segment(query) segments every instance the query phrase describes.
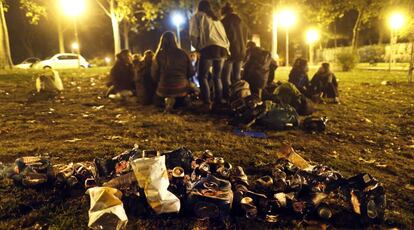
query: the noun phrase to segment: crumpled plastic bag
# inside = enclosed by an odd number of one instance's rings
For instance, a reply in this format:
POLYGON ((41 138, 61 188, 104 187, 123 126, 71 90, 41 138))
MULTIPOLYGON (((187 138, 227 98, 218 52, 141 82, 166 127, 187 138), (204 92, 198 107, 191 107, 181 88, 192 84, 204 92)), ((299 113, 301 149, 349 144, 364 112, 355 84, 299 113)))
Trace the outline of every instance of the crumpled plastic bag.
POLYGON ((95 229, 117 229, 115 230, 125 229, 128 219, 121 200, 122 194, 120 191, 114 188, 104 187, 95 187, 87 190, 86 192, 90 197, 90 203, 89 218, 88 227, 95 229))
POLYGON ((132 161, 132 167, 139 185, 144 191, 148 202, 151 207, 157 214, 168 213, 176 213, 180 211, 180 200, 172 193, 168 190, 169 184, 168 173, 166 167, 165 160, 165 156, 158 156, 150 158, 142 157, 144 158, 139 158, 132 161))
POLYGON ((36 78, 36 89, 38 93, 42 91, 63 91, 64 87, 61 79, 59 73, 55 70, 49 70, 42 75, 41 75, 36 78))

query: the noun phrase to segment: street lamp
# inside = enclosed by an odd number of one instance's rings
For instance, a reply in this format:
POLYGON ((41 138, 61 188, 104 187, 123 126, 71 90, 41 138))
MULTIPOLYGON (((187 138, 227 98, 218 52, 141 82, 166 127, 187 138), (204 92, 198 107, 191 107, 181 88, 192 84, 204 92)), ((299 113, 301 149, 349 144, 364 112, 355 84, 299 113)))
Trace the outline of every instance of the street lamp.
POLYGON ((72 52, 79 50, 79 43, 75 42, 73 42, 71 46, 72 50, 72 52))
POLYGON ((278 56, 277 52, 278 46, 277 28, 278 26, 278 16, 276 12, 274 13, 273 14, 272 32, 272 55, 275 60, 278 56))
POLYGON ((178 45, 181 49, 181 45, 180 28, 183 23, 184 25, 185 20, 184 16, 182 14, 178 13, 174 13, 172 16, 172 23, 176 26, 177 30, 177 35, 178 45))
POLYGON ((283 27, 286 31, 286 66, 289 66, 289 30, 296 22, 296 15, 294 11, 290 9, 283 9, 279 14, 279 22, 282 28, 283 27))
POLYGON ((74 27, 75 43, 73 44, 72 45, 72 49, 76 50, 75 49, 73 45, 76 43, 76 49, 78 57, 78 67, 80 67, 80 54, 79 39, 77 25, 77 18, 85 11, 86 7, 86 5, 85 0, 60 0, 60 3, 62 10, 67 16, 72 18, 74 23, 74 27))
POLYGON ((398 39, 398 30, 399 30, 404 26, 405 22, 405 17, 402 13, 398 12, 395 12, 391 14, 388 19, 388 23, 390 28, 391 33, 390 42, 390 46, 389 65, 389 71, 391 71, 392 62, 394 61, 393 58, 394 52, 393 45, 397 43, 398 39))
POLYGON ((306 41, 309 46, 309 61, 311 65, 314 65, 314 59, 313 61, 314 55, 314 45, 320 38, 320 36, 319 31, 313 28, 309 29, 308 30, 306 33, 306 41))

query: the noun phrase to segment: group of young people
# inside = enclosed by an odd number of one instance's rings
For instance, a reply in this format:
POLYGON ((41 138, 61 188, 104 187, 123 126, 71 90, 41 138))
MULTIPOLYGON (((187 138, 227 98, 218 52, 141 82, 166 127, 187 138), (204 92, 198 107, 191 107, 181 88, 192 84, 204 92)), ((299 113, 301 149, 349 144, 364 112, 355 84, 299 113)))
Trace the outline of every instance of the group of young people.
POLYGON ((241 19, 233 10, 232 6, 228 2, 221 10, 221 20, 208 0, 200 0, 197 11, 190 20, 189 32, 192 45, 197 51, 189 54, 178 46, 173 32, 166 32, 162 35, 156 52, 146 51, 141 59, 132 58, 130 51, 124 50, 117 55, 117 61, 111 70, 108 85, 109 89, 107 95, 136 95, 140 103, 147 105, 155 103, 154 101, 164 105, 167 111, 185 104, 186 95, 196 93, 202 101, 201 110, 210 111, 227 105, 229 101, 231 86, 243 80, 249 83, 251 92, 259 98, 263 98, 270 87, 274 93, 277 87, 284 87, 288 84, 292 90, 309 98, 317 98, 328 97, 338 104, 338 86, 335 75, 331 71, 328 63, 323 63, 320 69, 310 81, 308 75, 308 61, 299 57, 295 62, 289 76, 289 83, 274 83, 277 66, 276 61, 271 58, 270 52, 264 50, 252 42, 248 42, 246 30, 241 19), (261 68, 265 71, 257 71, 261 68))

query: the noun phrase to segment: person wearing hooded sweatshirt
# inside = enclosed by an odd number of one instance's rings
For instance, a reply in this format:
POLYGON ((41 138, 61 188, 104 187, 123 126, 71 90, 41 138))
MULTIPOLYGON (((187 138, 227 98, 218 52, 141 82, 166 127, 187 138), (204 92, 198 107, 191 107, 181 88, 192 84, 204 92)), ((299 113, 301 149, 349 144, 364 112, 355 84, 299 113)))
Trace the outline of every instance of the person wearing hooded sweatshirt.
POLYGON ((225 97, 229 97, 229 90, 230 86, 241 79, 241 73, 242 63, 245 57, 246 53, 246 47, 247 39, 244 27, 241 19, 234 11, 230 3, 226 3, 226 4, 221 10, 221 12, 224 17, 221 21, 223 25, 230 43, 230 57, 226 61, 223 68, 222 79, 223 77, 223 93, 225 97))
POLYGON ((116 56, 117 60, 116 61, 110 72, 109 79, 107 85, 109 88, 106 95, 115 94, 122 92, 130 91, 131 92, 135 92, 134 72, 134 68, 132 62, 132 58, 131 54, 129 50, 123 50, 118 54, 116 56))
POLYGON ((309 94, 312 96, 316 95, 319 96, 325 97, 329 99, 332 99, 333 103, 339 103, 338 83, 335 74, 330 70, 330 66, 329 63, 322 63, 322 64, 317 73, 315 74, 310 83, 309 94))
POLYGON ((230 45, 223 25, 215 14, 209 1, 205 0, 201 0, 199 3, 197 12, 190 20, 190 26, 189 30, 191 42, 192 44, 200 54, 198 74, 200 82, 201 98, 204 104, 204 109, 207 111, 211 110, 213 106, 220 106, 224 103, 223 98, 222 69, 225 60, 228 56, 230 45), (208 78, 209 71, 212 66, 212 75, 215 95, 214 98, 214 104, 212 104, 210 93, 210 88, 208 78))

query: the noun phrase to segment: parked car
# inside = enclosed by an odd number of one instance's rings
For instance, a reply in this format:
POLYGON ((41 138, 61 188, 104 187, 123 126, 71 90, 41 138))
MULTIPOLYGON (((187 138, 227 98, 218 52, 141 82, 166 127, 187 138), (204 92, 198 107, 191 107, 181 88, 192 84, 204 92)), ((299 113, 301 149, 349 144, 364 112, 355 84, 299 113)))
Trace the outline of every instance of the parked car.
POLYGON ((77 54, 69 53, 62 53, 52 56, 52 57, 45 60, 39 62, 33 65, 33 68, 40 69, 60 69, 79 68, 77 67, 84 68, 89 68, 90 64, 87 62, 85 58, 80 55, 79 56, 79 60, 77 54))
POLYGON ((32 68, 33 65, 38 62, 41 61, 39 58, 37 58, 31 57, 33 58, 29 58, 25 60, 21 63, 14 66, 15 68, 22 69, 27 69, 32 68))

